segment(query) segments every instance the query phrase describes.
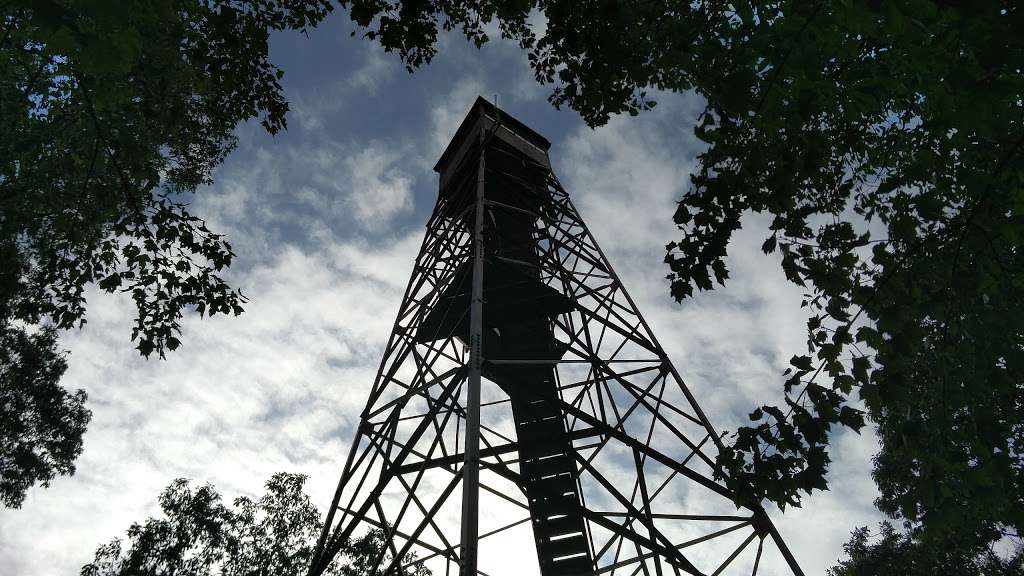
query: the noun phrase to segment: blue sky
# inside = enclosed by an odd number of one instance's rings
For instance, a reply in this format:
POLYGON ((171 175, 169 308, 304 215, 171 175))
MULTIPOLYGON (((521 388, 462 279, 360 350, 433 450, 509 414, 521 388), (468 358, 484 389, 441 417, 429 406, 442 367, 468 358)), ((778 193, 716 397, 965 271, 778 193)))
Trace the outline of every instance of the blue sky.
MULTIPOLYGON (((701 102, 692 95, 666 95, 653 113, 613 119, 607 126, 592 131, 570 110, 556 111, 546 101, 548 89, 534 83, 524 55, 511 43, 495 42, 478 51, 456 33, 440 37, 440 53, 432 64, 410 76, 396 58, 363 39, 351 37, 346 14, 338 12, 307 37, 289 32, 273 38, 272 58, 286 73, 283 83, 292 108, 287 131, 272 138, 254 124, 239 127, 239 147, 215 174, 215 184, 197 193, 193 211, 230 238, 239 256, 227 277, 252 299, 242 317, 186 320, 182 347, 164 361, 139 359, 130 341, 131 300, 93 292, 85 329, 68 333, 62 342, 71 354, 65 385, 87 390, 94 415, 75 477, 57 479, 50 489, 32 489, 23 509, 0 511, 0 563, 5 574, 72 574, 92 558, 95 547, 123 534, 131 523, 157 513, 156 495, 175 477, 214 483, 226 498, 257 493, 276 470, 309 474, 309 491, 319 506, 327 505, 413 263, 437 189, 433 165, 476 96, 497 97, 500 106, 550 139, 554 168, 637 304, 717 428, 734 429, 757 404, 778 401, 787 358, 803 349, 804 334, 799 289, 786 282, 775 258, 760 253, 766 221, 751 215, 730 248, 731 285, 678 305, 669 298, 662 249, 676 234, 671 218, 675 200, 684 192, 700 146, 691 133, 701 102)), ((836 561, 852 527, 875 524, 879 516, 870 505, 876 493, 868 472, 877 443, 867 430, 862 436, 843 432, 834 443, 831 491, 805 499, 804 507, 777 517, 777 524, 808 574, 821 574, 836 561)))

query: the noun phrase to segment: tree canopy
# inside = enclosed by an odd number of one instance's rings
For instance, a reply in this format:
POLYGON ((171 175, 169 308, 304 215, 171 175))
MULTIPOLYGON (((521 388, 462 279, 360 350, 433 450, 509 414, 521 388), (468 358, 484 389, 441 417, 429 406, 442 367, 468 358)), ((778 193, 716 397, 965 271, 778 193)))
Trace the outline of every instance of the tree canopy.
POLYGON ((163 0, 132 2, 20 0, 3 4, 0 37, 0 181, 0 243, 4 257, 0 283, 0 321, 49 322, 60 329, 82 324, 87 285, 130 294, 138 310, 132 334, 143 356, 177 348, 182 310, 192 308, 201 314, 240 313, 244 297, 217 276, 234 258, 229 243, 186 210, 187 194, 210 180, 211 172, 234 147, 236 125, 255 118, 272 134, 284 128, 287 105, 279 81, 283 73, 268 61, 268 37, 272 31, 303 28, 318 23, 331 7, 325 0, 312 2, 163 0))
POLYGON ((312 2, 171 0, 112 2, 101 0, 16 0, 0 5, 0 319, 4 397, 17 400, 3 406, 3 504, 17 506, 30 484, 73 472, 88 417, 82 392, 63 399, 58 383, 66 364, 55 352, 54 330, 84 325, 87 287, 129 294, 138 309, 131 336, 143 356, 179 347, 180 320, 185 309, 208 315, 241 313, 245 297, 219 277, 235 256, 228 241, 187 211, 188 195, 205 182, 235 144, 234 128, 241 122, 255 118, 272 134, 284 128, 287 105, 279 81, 283 73, 268 61, 268 38, 272 31, 304 28, 318 23, 332 7, 326 0, 312 2), (29 377, 9 365, 30 357, 41 366, 29 377), (52 404, 40 413, 43 389, 52 404), (28 432, 23 423, 37 422, 28 432))
POLYGON ((70 394, 58 383, 68 367, 64 356, 58 349, 55 331, 51 328, 31 334, 20 328, 0 325, 0 501, 4 506, 16 508, 22 504, 30 487, 38 483, 46 487, 58 475, 72 474, 75 469, 74 461, 82 451, 82 435, 92 415, 84 406, 86 395, 82 389, 70 394))
MULTIPOLYGON (((94 560, 81 568, 81 576, 153 576, 169 574, 188 574, 192 576, 298 576, 306 574, 322 524, 319 513, 303 490, 306 476, 278 472, 266 482, 266 493, 256 500, 245 497, 237 497, 230 506, 224 504, 220 495, 211 484, 193 488, 186 479, 177 479, 163 491, 158 500, 164 517, 147 519, 144 524, 133 524, 128 530, 127 547, 119 539, 98 547, 94 560)), ((386 568, 391 557, 381 530, 373 530, 347 543, 326 573, 337 576, 383 576, 382 568, 376 567, 378 557, 386 559, 382 565, 386 568)), ((420 563, 400 571, 397 576, 429 576, 430 572, 420 563)), ((408 564, 416 561, 411 555, 403 560, 408 564)))
POLYGON ((967 576, 1019 576, 1024 574, 1024 550, 1019 545, 1008 554, 998 554, 990 546, 970 546, 966 549, 956 545, 948 547, 926 546, 909 535, 900 533, 890 523, 880 523, 878 532, 873 536, 865 526, 853 531, 850 541, 843 546, 848 557, 828 571, 828 576, 931 576, 937 574, 953 574, 967 576))
MULTIPOLYGON (((340 0, 357 27, 413 70, 432 60, 441 31, 458 30, 478 45, 488 41, 486 26, 496 20, 501 34, 522 45, 538 81, 552 86, 551 103, 573 108, 595 127, 617 113, 638 114, 653 106, 655 93, 693 91, 707 102, 695 132, 707 146, 673 217, 681 230, 665 253, 672 293, 679 300, 728 281, 728 242, 750 212, 771 215, 763 251, 779 254, 786 278, 806 290, 807 348, 793 355, 783 405, 757 408, 721 456, 722 477, 744 498, 798 506, 802 494, 826 488, 830 436, 837 425, 857 430, 870 420, 882 441, 874 466, 881 510, 904 521, 922 541, 991 541, 1008 530, 1018 535, 1024 522, 1024 417, 1024 282, 1021 244, 1024 123, 1024 10, 1014 2, 877 1, 657 2, 484 0, 452 1, 340 0), (529 26, 535 12, 547 19, 542 31, 529 26)), ((81 323, 85 285, 129 292, 140 310, 133 334, 143 355, 177 347, 180 312, 237 313, 245 299, 218 276, 234 255, 226 241, 187 212, 183 195, 205 181, 234 143, 230 132, 238 122, 257 117, 271 133, 285 126, 279 71, 265 57, 269 31, 312 27, 331 9, 327 0, 311 3, 165 0, 114 6, 99 0, 7 3, 0 35, 0 121, 7 136, 0 141, 0 252, 0 318, 67 327, 81 323)))

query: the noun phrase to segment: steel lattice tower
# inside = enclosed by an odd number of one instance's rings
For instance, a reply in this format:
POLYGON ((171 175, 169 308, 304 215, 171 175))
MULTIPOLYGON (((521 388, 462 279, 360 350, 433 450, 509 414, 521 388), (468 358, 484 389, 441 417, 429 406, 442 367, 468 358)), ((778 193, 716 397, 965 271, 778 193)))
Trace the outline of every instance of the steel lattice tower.
POLYGON ((441 175, 438 199, 320 538, 309 574, 321 575, 349 538, 368 528, 384 529, 388 544, 378 560, 381 573, 398 574, 424 561, 438 574, 487 575, 506 569, 510 538, 533 543, 541 575, 611 574, 803 574, 763 509, 757 503, 736 509, 730 491, 714 478, 715 456, 722 445, 718 435, 635 306, 551 169, 548 140, 479 97, 434 169, 441 175))

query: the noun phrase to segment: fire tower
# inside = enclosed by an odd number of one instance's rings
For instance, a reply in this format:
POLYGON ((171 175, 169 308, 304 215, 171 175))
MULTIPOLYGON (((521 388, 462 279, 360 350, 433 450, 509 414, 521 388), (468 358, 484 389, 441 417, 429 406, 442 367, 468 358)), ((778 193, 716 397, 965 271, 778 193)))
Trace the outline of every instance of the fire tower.
POLYGON ((383 531, 387 544, 377 560, 379 574, 410 574, 421 563, 446 576, 517 574, 532 564, 542 576, 609 574, 643 575, 803 574, 764 510, 756 502, 737 509, 729 490, 713 477, 720 438, 649 328, 552 171, 546 138, 479 97, 435 166, 440 178, 439 194, 403 300, 316 549, 310 575, 323 574, 348 539, 372 527, 383 531))

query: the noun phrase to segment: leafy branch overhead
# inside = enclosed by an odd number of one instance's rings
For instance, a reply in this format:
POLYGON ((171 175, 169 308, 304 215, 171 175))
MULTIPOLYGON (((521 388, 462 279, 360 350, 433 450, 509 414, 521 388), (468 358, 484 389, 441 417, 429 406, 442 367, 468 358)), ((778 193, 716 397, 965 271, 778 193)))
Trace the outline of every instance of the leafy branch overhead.
POLYGON ((186 209, 191 192, 210 181, 212 171, 235 146, 234 130, 242 122, 255 118, 272 134, 284 128, 288 107, 279 82, 283 73, 267 60, 270 32, 316 25, 332 9, 328 2, 157 0, 105 1, 14 0, 0 5, 0 391, 0 437, 2 441, 0 499, 5 506, 19 507, 30 487, 73 472, 89 416, 82 390, 70 395, 58 383, 66 368, 65 355, 58 351, 55 330, 84 325, 87 287, 129 294, 138 310, 131 336, 144 357, 178 348, 183 311, 193 310, 203 314, 239 314, 246 299, 220 276, 235 256, 229 243, 186 209))
POLYGON ((15 1, 0 9, 0 117, 5 137, 0 140, 0 212, 0 244, 4 265, 0 270, 0 321, 49 322, 61 329, 84 323, 86 286, 94 283, 106 292, 123 291, 132 297, 138 312, 132 336, 144 356, 178 347, 182 310, 193 309, 205 314, 239 314, 246 299, 219 276, 235 257, 230 244, 185 209, 189 194, 210 181, 212 171, 235 146, 234 129, 243 121, 256 118, 271 134, 283 129, 288 108, 279 81, 283 73, 268 61, 268 37, 272 31, 316 25, 331 8, 326 1, 281 5, 271 0, 254 2, 175 0, 118 2, 91 0, 83 2, 15 1))
POLYGON ((806 289, 808 354, 795 356, 785 385, 786 411, 763 409, 752 414, 753 426, 739 429, 734 447, 721 458, 732 482, 753 487, 752 497, 767 497, 781 505, 799 503, 798 490, 824 489, 829 428, 839 424, 859 431, 865 420, 850 397, 855 388, 882 441, 875 468, 881 510, 908 520, 931 536, 990 540, 1002 525, 1020 529, 1023 509, 1015 497, 1022 489, 1020 396, 1024 355, 1020 240, 1022 196, 1019 154, 1024 135, 1023 81, 1017 71, 1024 60, 1024 45, 1010 30, 1020 24, 1020 11, 993 4, 960 10, 920 1, 900 8, 828 3, 800 7, 794 4, 727 15, 758 59, 735 47, 732 65, 744 71, 747 99, 737 102, 714 85, 704 90, 709 103, 697 131, 709 146, 674 217, 686 236, 669 247, 672 287, 678 299, 727 279, 724 261, 729 238, 746 212, 766 212, 774 217, 764 252, 779 252, 786 277, 806 289))

